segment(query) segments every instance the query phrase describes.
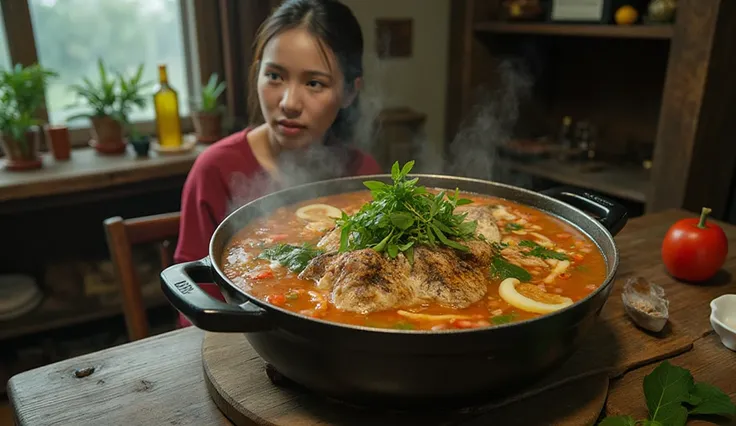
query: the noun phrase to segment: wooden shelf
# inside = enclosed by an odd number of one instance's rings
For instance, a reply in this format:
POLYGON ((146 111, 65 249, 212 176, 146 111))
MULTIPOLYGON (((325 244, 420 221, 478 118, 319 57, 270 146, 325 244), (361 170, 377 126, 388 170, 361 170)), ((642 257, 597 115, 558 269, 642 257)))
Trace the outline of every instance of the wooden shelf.
POLYGON ((514 170, 564 184, 588 189, 619 198, 644 203, 646 202, 646 195, 650 187, 648 173, 641 169, 630 169, 611 166, 600 171, 592 172, 583 172, 570 165, 551 160, 545 160, 527 163, 507 160, 503 160, 503 164, 514 170))
POLYGON ((656 39, 672 39, 674 31, 672 25, 662 24, 624 26, 603 24, 594 25, 576 24, 530 23, 486 22, 481 22, 474 25, 475 31, 492 33, 513 34, 533 34, 557 36, 593 37, 608 38, 656 39))
MULTIPOLYGON (((100 319, 115 317, 122 314, 122 306, 118 305, 112 306, 97 306, 86 308, 80 308, 80 303, 70 303, 47 297, 38 308, 27 314, 17 318, 5 321, 0 321, 0 341, 11 338, 83 323, 100 319)), ((146 308, 152 308, 169 305, 168 300, 160 293, 154 296, 150 296, 145 299, 146 308)))

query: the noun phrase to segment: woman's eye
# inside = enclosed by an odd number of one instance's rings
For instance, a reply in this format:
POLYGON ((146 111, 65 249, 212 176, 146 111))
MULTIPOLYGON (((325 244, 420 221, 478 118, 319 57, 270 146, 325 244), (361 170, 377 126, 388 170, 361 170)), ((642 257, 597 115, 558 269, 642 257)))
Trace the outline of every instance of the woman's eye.
POLYGON ((278 80, 280 79, 280 75, 278 73, 272 72, 266 72, 265 75, 267 78, 273 81, 278 80))
POLYGON ((321 88, 319 89, 326 87, 326 85, 321 82, 316 80, 313 80, 309 82, 308 81, 307 85, 312 88, 321 88))

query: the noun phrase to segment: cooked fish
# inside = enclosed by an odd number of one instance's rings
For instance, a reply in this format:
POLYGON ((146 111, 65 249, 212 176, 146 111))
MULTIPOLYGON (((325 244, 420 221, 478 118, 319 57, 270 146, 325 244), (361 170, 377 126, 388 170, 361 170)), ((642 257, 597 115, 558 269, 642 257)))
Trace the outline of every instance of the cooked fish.
POLYGON ((341 234, 341 230, 339 227, 335 226, 323 236, 317 244, 317 247, 326 251, 335 251, 339 250, 340 244, 341 234))
POLYGON ((466 256, 467 260, 463 260, 454 249, 422 246, 415 248, 414 257, 415 261, 411 273, 411 280, 417 288, 416 292, 418 297, 425 300, 434 301, 449 307, 464 308, 484 297, 487 291, 488 284, 486 274, 482 271, 487 271, 489 262, 484 269, 481 263, 476 261, 475 255, 466 256))
POLYGON ((467 213, 465 221, 477 221, 476 234, 483 235, 488 242, 501 242, 501 234, 496 223, 493 207, 488 205, 466 205, 455 209, 455 214, 467 213))
POLYGON ((318 287, 331 293, 332 303, 339 309, 353 312, 366 313, 412 306, 429 300, 451 307, 463 308, 483 298, 487 292, 488 278, 487 273, 492 254, 490 243, 482 241, 470 241, 465 243, 470 249, 467 253, 444 247, 417 246, 414 251, 414 264, 410 265, 402 253, 393 259, 372 249, 365 249, 342 253, 331 252, 315 257, 298 277, 316 281, 318 287))
POLYGON ((397 307, 412 305, 416 300, 416 289, 409 278, 411 266, 403 255, 392 259, 372 249, 363 249, 339 254, 324 254, 313 259, 305 270, 300 274, 300 278, 317 279, 317 286, 331 293, 332 302, 336 308, 347 311, 365 313, 385 310, 397 307))
POLYGON ((551 265, 541 258, 533 256, 525 256, 523 252, 519 246, 515 244, 510 244, 501 250, 501 255, 508 261, 522 267, 533 267, 545 269, 549 269, 551 265))
POLYGON ((483 235, 486 241, 474 240, 462 242, 470 249, 466 252, 444 247, 415 246, 413 266, 401 253, 394 260, 369 248, 338 254, 341 230, 336 227, 326 233, 316 245, 327 253, 313 259, 299 277, 314 280, 319 288, 331 293, 332 302, 336 308, 347 311, 365 313, 411 306, 427 301, 433 301, 449 307, 463 308, 485 297, 488 284, 488 270, 493 254, 491 243, 501 241, 501 235, 495 221, 492 206, 464 206, 457 209, 458 213, 467 213, 466 220, 477 221, 477 234, 483 235))
POLYGON ((321 277, 325 275, 326 270, 331 264, 334 257, 338 254, 336 250, 317 256, 310 261, 305 269, 299 274, 299 278, 318 281, 321 277))

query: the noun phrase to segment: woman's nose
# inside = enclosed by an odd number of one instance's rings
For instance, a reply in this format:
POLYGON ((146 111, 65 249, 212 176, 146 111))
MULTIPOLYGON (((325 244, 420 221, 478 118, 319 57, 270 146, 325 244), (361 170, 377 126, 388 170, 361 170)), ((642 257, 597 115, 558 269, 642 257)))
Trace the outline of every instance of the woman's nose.
POLYGON ((289 88, 284 91, 280 104, 280 107, 284 113, 288 116, 292 116, 299 115, 301 111, 301 102, 299 98, 299 94, 297 89, 293 88, 289 88))

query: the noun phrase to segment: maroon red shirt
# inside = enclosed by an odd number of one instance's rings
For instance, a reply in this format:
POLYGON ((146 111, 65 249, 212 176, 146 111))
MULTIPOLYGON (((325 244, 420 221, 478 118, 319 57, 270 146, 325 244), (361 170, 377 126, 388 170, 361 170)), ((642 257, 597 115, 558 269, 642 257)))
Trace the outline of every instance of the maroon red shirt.
MULTIPOLYGON (((174 258, 177 263, 201 259, 208 255, 209 243, 216 227, 232 210, 254 199, 267 194, 271 187, 265 180, 266 172, 257 161, 247 140, 247 134, 250 128, 225 138, 212 145, 199 155, 188 175, 182 191, 180 232, 174 258)), ((349 175, 357 176, 382 173, 380 166, 370 155, 353 149, 346 169, 349 175)), ((215 284, 199 284, 202 288, 214 297, 224 300, 215 284)), ((180 314, 180 326, 192 325, 180 314)))

